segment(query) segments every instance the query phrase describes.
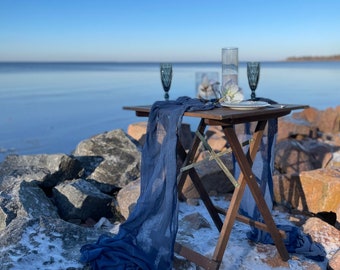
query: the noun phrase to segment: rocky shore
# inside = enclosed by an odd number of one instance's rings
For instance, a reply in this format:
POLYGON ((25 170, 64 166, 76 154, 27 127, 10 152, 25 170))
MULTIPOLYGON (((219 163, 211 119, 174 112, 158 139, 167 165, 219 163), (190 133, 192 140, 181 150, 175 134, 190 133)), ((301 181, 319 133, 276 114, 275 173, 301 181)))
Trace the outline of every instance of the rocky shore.
MULTIPOLYGON (((139 195, 139 184, 141 153, 146 127, 146 121, 129 125, 127 133, 119 129, 97 135, 79 143, 72 155, 61 154, 43 155, 8 156, 0 165, 0 264, 2 269, 89 269, 78 262, 80 247, 85 244, 95 242, 102 233, 114 234, 120 223, 126 219, 133 208, 139 195)), ((316 241, 323 245, 327 254, 326 262, 320 264, 299 256, 292 256, 291 263, 301 269, 340 269, 340 114, 340 106, 322 111, 310 108, 279 119, 279 130, 276 147, 274 182, 275 211, 284 215, 288 221, 298 225, 316 241)), ((219 203, 228 203, 234 188, 227 182, 213 160, 200 165, 197 170, 202 179, 207 190, 219 203)), ((180 217, 181 228, 177 238, 185 243, 192 233, 192 227, 199 231, 210 226, 198 211, 188 214, 183 211, 180 217)), ((280 260, 275 249, 270 246, 250 244, 246 243, 247 247, 260 256, 260 267, 278 267, 289 269, 288 263, 280 260)), ((207 134, 208 142, 215 151, 222 151, 227 144, 221 130, 211 127, 207 134)), ((184 187, 185 202, 181 202, 184 206, 199 207, 200 202, 189 178, 184 187)), ((189 147, 192 137, 192 131, 189 125, 183 124, 181 132, 184 146, 189 147)), ((197 269, 188 262, 176 257, 174 269, 197 269)), ((234 170, 230 154, 223 157, 229 169, 234 170)), ((206 154, 203 150, 196 160, 203 159, 206 154)))

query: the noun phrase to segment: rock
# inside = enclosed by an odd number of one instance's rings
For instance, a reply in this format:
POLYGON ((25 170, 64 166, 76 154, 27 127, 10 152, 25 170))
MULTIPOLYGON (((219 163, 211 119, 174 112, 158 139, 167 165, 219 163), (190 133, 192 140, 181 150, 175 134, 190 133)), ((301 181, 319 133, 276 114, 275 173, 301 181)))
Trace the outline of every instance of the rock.
POLYGON ((94 136, 79 143, 73 154, 83 165, 83 166, 88 168, 86 174, 86 179, 91 180, 94 185, 104 193, 111 193, 118 190, 130 182, 137 179, 140 175, 140 171, 141 153, 137 146, 123 130, 118 129, 94 136))
POLYGON ((119 211, 126 220, 132 211, 140 195, 140 179, 136 180, 131 182, 120 190, 117 195, 117 202, 119 209, 119 211))
POLYGON ((279 118, 278 123, 278 129, 277 140, 278 142, 285 139, 289 138, 293 138, 297 136, 309 137, 315 139, 319 136, 317 126, 312 125, 311 123, 304 119, 298 119, 294 118, 290 115, 287 116, 279 118))
POLYGON ((87 181, 83 179, 76 179, 78 180, 67 181, 60 184, 56 186, 53 190, 54 198, 56 206, 58 207, 60 216, 65 220, 79 219, 85 221, 88 217, 98 221, 102 217, 113 217, 111 202, 112 203, 113 199, 112 197, 103 193, 93 185, 87 181))
POLYGON ((215 152, 220 152, 226 149, 227 143, 226 138, 222 129, 220 126, 209 126, 209 128, 206 133, 206 139, 208 143, 215 152))
MULTIPOLYGON (((181 219, 179 221, 179 229, 177 235, 177 239, 180 244, 181 242, 182 241, 186 241, 187 237, 191 238, 197 230, 199 230, 205 228, 211 228, 210 224, 209 223, 200 213, 196 212, 191 214, 186 215, 181 219)), ((190 243, 187 247, 192 248, 194 247, 190 247, 190 243)))
POLYGON ((43 154, 37 155, 24 155, 20 156, 16 155, 8 155, 4 162, 0 163, 0 190, 12 185, 14 180, 31 182, 30 181, 38 182, 41 187, 50 188, 63 181, 64 180, 72 179, 78 176, 79 172, 81 171, 81 167, 78 161, 64 154, 55 154, 51 155, 43 154))
POLYGON ((310 212, 316 213, 324 211, 333 212, 337 214, 338 221, 340 221, 340 168, 328 168, 324 169, 320 169, 312 171, 301 172, 300 175, 301 187, 305 196, 306 204, 310 212))
POLYGON ((273 177, 273 183, 274 201, 279 204, 284 205, 289 208, 298 208, 302 211, 308 211, 308 207, 306 201, 306 196, 302 188, 300 180, 299 175, 295 174, 296 175, 280 174, 274 174, 273 177))
POLYGON ((188 223, 188 227, 190 227, 190 229, 198 230, 202 228, 211 228, 211 227, 208 221, 199 213, 194 213, 192 214, 187 215, 181 220, 183 221, 187 223, 188 223))
POLYGON ((329 262, 329 266, 330 270, 333 270, 340 269, 340 249, 338 249, 338 251, 330 258, 329 262))
POLYGON ((300 174, 294 174, 290 175, 286 174, 275 174, 273 177, 273 181, 274 201, 279 204, 282 204, 289 207, 295 208, 304 212, 310 212, 316 214, 320 212, 332 212, 336 213, 338 221, 340 220, 340 196, 337 195, 340 194, 340 172, 339 168, 333 167, 327 167, 327 168, 301 172, 300 174))
POLYGON ((308 108, 300 112, 296 112, 290 115, 285 117, 279 118, 279 124, 278 141, 294 136, 301 135, 316 139, 324 133, 337 134, 340 130, 340 105, 335 108, 328 108, 324 111, 320 111, 314 108, 308 108))
POLYGON ((42 190, 42 189, 38 187, 36 183, 23 181, 21 182, 16 182, 9 188, 2 190, 0 194, 0 231, 5 229, 11 222, 17 218, 38 218, 41 216, 56 218, 60 218, 57 212, 57 208, 53 205, 51 201, 42 190))
MULTIPOLYGON (((196 170, 207 192, 212 195, 224 195, 234 190, 234 185, 230 182, 225 174, 218 165, 215 160, 207 160, 197 165, 196 170)), ((199 198, 199 195, 191 180, 192 179, 188 176, 184 184, 182 191, 183 194, 186 199, 199 198)), ((232 172, 233 168, 233 164, 231 154, 220 157, 228 169, 232 172)), ((202 160, 205 156, 210 155, 208 152, 203 152, 200 157, 197 161, 202 160)))
POLYGON ((29 219, 25 218, 17 218, 4 230, 0 232, 0 264, 2 270, 19 269, 34 269, 30 267, 31 265, 35 269, 87 269, 79 262, 80 248, 84 245, 96 241, 103 231, 90 229, 71 224, 60 219, 44 216, 40 216, 42 217, 29 219), (47 249, 49 252, 49 256, 42 257, 42 254, 46 254, 47 249))
POLYGON ((302 111, 303 112, 293 113, 292 116, 296 119, 302 119, 308 121, 312 125, 318 127, 318 128, 321 132, 328 133, 326 132, 336 133, 340 132, 340 106, 335 107, 337 108, 328 108, 324 111, 320 111, 314 108, 309 108, 302 111))
POLYGON ((336 151, 338 152, 334 152, 331 159, 327 165, 327 166, 334 167, 340 167, 340 151, 336 151))
POLYGON ((310 218, 309 218, 303 226, 303 229, 304 233, 309 234, 314 242, 320 243, 325 249, 326 253, 329 254, 334 254, 340 247, 340 231, 334 227, 325 222, 318 218, 314 217, 310 218))
POLYGON ((304 138, 306 139, 300 140, 292 139, 282 140, 278 142, 275 148, 275 167, 281 174, 285 174, 290 175, 297 174, 303 171, 315 170, 322 167, 327 165, 331 158, 330 153, 332 150, 330 146, 324 143, 313 140, 309 138, 304 138))
POLYGON ((299 141, 295 140, 284 140, 277 144, 275 151, 275 168, 282 174, 292 175, 293 174, 297 174, 301 171, 313 170, 316 166, 320 165, 315 163, 317 162, 306 152, 308 152, 299 141))
MULTIPOLYGON (((142 145, 144 145, 146 137, 147 127, 147 122, 145 121, 143 122, 139 122, 131 124, 128 127, 127 134, 136 140, 142 145)), ((191 133, 190 125, 182 122, 180 131, 179 136, 181 143, 185 149, 189 149, 191 145, 193 138, 192 131, 191 133)))
POLYGON ((133 123, 128 126, 127 133, 129 135, 136 140, 142 145, 144 145, 146 137, 147 125, 147 121, 145 121, 141 122, 133 123))

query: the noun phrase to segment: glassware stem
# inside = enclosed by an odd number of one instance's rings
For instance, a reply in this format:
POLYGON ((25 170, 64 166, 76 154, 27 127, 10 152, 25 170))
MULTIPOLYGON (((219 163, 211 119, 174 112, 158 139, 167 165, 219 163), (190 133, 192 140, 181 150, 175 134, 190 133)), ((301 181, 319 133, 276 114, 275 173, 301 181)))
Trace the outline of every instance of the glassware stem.
POLYGON ((254 101, 255 101, 256 97, 255 90, 251 90, 251 100, 254 101))
POLYGON ((164 97, 165 101, 168 101, 169 99, 169 92, 167 92, 169 91, 165 92, 164 97))

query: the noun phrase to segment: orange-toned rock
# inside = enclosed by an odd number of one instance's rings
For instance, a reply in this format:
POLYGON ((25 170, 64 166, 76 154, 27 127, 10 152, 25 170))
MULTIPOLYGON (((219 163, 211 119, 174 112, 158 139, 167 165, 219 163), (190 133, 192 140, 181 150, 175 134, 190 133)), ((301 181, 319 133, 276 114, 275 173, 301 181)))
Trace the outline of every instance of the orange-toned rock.
POLYGON ((335 107, 337 108, 328 108, 321 114, 321 118, 319 124, 318 122, 319 129, 323 132, 330 132, 335 133, 340 132, 340 106, 335 107))
MULTIPOLYGON (((127 134, 136 140, 142 145, 144 145, 147 128, 147 123, 148 122, 144 121, 143 122, 139 122, 130 124, 128 127, 127 134)), ((181 126, 180 134, 179 134, 181 141, 182 145, 187 149, 191 146, 192 140, 193 137, 191 132, 190 125, 185 123, 184 122, 181 126)))
POLYGON ((333 254, 339 249, 340 245, 340 231, 336 228, 318 218, 314 217, 310 218, 309 218, 303 226, 303 229, 304 233, 309 234, 314 242, 320 243, 323 247, 326 247, 326 250, 325 250, 327 254, 333 254))
POLYGON ((301 112, 295 113, 292 114, 293 118, 297 119, 301 119, 305 120, 311 124, 312 126, 316 126, 322 132, 328 132, 335 133, 340 132, 340 106, 335 107, 337 108, 328 108, 324 111, 320 111, 314 108, 310 108, 306 109, 301 112))
POLYGON ((285 205, 285 206, 294 208, 298 208, 303 211, 308 211, 308 209, 304 192, 303 192, 299 176, 297 175, 277 174, 273 176, 273 181, 274 201, 279 204, 285 205))
POLYGON ((340 249, 330 258, 329 263, 329 268, 334 270, 336 269, 340 269, 340 249))
POLYGON ((311 107, 309 108, 302 110, 304 111, 294 113, 292 114, 294 118, 300 118, 304 119, 310 123, 314 123, 315 124, 319 122, 320 115, 320 111, 315 108, 311 107))
POLYGON ((206 133, 207 138, 206 139, 208 143, 214 151, 218 151, 217 152, 225 150, 227 142, 223 130, 222 132, 222 128, 219 126, 209 126, 209 128, 206 133))
POLYGON ((312 155, 307 147, 305 147, 303 141, 296 140, 292 139, 287 139, 289 140, 284 140, 280 142, 276 145, 275 154, 275 167, 280 173, 285 174, 297 174, 302 171, 315 170, 313 169, 321 168, 323 162, 317 159, 312 155))
MULTIPOLYGON (((300 174, 301 187, 305 198, 307 207, 310 212, 316 213, 324 211, 334 211, 337 215, 337 220, 340 221, 340 168, 332 167, 334 168, 328 168, 302 172, 300 174)), ((304 208, 300 204, 299 209, 304 208)))
POLYGON ((142 145, 143 145, 145 141, 145 137, 147 128, 147 122, 143 121, 145 122, 139 122, 131 124, 128 127, 127 134, 129 135, 136 140, 142 145))
POLYGON ((289 115, 285 117, 279 118, 278 123, 278 130, 277 141, 282 141, 280 140, 286 139, 290 137, 295 137, 299 135, 315 138, 317 137, 317 130, 318 130, 317 126, 312 124, 306 120, 304 119, 296 119, 289 115))
POLYGON ((291 138, 278 142, 275 149, 275 167, 280 173, 285 174, 296 174, 302 171, 312 170, 326 167, 330 162, 332 158, 332 153, 333 147, 330 145, 317 140, 314 140, 310 138, 306 138, 299 140, 291 138))

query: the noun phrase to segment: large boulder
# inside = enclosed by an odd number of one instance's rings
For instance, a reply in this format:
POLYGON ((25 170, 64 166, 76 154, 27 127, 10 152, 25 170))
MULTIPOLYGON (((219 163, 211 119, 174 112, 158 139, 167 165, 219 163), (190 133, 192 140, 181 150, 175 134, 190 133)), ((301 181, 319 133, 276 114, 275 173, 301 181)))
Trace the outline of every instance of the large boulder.
POLYGON ((324 169, 320 169, 312 171, 301 172, 300 175, 301 187, 305 196, 306 204, 310 212, 315 213, 326 211, 330 212, 331 211, 337 214, 338 220, 340 222, 340 172, 339 168, 328 168, 324 169))
POLYGON ((306 196, 302 189, 300 179, 298 174, 293 175, 289 174, 274 174, 273 177, 273 185, 274 201, 279 204, 291 208, 298 208, 303 211, 308 211, 308 207, 306 203, 306 196))
POLYGON ((126 220, 133 210, 140 195, 140 179, 131 182, 120 190, 117 195, 116 200, 117 198, 117 204, 118 210, 122 216, 123 216, 126 220))
POLYGON ((131 181, 136 180, 140 175, 140 169, 141 155, 140 150, 133 140, 122 130, 118 129, 100 134, 92 137, 79 143, 73 154, 86 168, 85 175, 86 179, 91 180, 94 185, 100 190, 105 193, 111 193, 117 191, 131 181))
POLYGON ((36 183, 23 181, 21 182, 15 182, 12 186, 2 190, 0 196, 0 231, 5 229, 11 222, 17 218, 28 218, 26 219, 37 218, 43 216, 55 218, 59 218, 59 216, 56 208, 40 187, 38 187, 36 183))
POLYGON ((283 174, 292 175, 297 174, 303 171, 318 169, 324 167, 330 160, 332 156, 331 154, 332 148, 331 146, 325 143, 314 140, 307 138, 300 140, 294 139, 288 139, 282 140, 278 142, 275 148, 275 166, 276 170, 283 174))
POLYGON ((82 169, 79 162, 73 158, 64 154, 52 154, 54 155, 41 154, 37 155, 9 155, 0 165, 0 190, 12 185, 13 181, 19 180, 17 181, 37 182, 41 187, 50 188, 63 181, 76 178, 82 169))
POLYGON ((136 140, 142 145, 144 145, 146 137, 147 127, 147 122, 145 121, 141 121, 143 122, 139 122, 133 123, 129 125, 127 130, 127 134, 136 140))
POLYGON ((307 136, 315 139, 325 134, 332 137, 340 132, 340 105, 335 108, 328 108, 322 111, 314 108, 308 108, 299 112, 292 113, 292 114, 285 117, 279 118, 279 124, 278 141, 285 139, 289 137, 293 137, 299 135, 307 136))
MULTIPOLYGON (((310 235, 313 241, 319 243, 324 247, 326 252, 328 255, 328 259, 331 259, 330 255, 336 253, 336 251, 340 250, 340 230, 316 217, 311 217, 313 218, 309 218, 303 226, 303 230, 306 234, 310 235)), ((337 269, 339 268, 334 268, 337 269)))
POLYGON ((58 207, 60 216, 65 220, 77 220, 84 221, 89 218, 94 220, 98 220, 102 217, 106 217, 110 218, 113 217, 112 205, 113 203, 113 197, 103 193, 92 184, 84 179, 75 179, 77 180, 66 181, 58 185, 53 189, 54 199, 56 206, 58 207))
POLYGON ((322 111, 318 110, 314 108, 309 108, 304 110, 300 112, 293 113, 292 116, 295 119, 302 119, 308 121, 312 126, 316 126, 321 132, 326 133, 336 133, 340 132, 340 106, 335 107, 337 108, 328 108, 322 111))
POLYGON ((317 126, 311 124, 311 123, 304 119, 297 119, 292 117, 292 115, 290 115, 283 117, 279 118, 278 123, 278 131, 277 140, 278 142, 285 139, 289 138, 293 138, 298 136, 309 137, 315 139, 319 136, 317 126))
POLYGON ((81 168, 78 162, 70 157, 62 154, 49 155, 45 155, 20 156, 14 155, 8 156, 4 162, 0 164, 0 230, 6 228, 14 219, 22 217, 27 218, 36 218, 43 216, 59 218, 56 207, 49 198, 49 192, 53 186, 67 179, 71 179, 77 176, 81 168))
POLYGON ((328 167, 326 168, 300 172, 299 174, 277 174, 273 176, 274 198, 275 202, 306 212, 316 213, 323 212, 335 212, 339 222, 340 220, 340 195, 340 172, 338 167, 328 167))

